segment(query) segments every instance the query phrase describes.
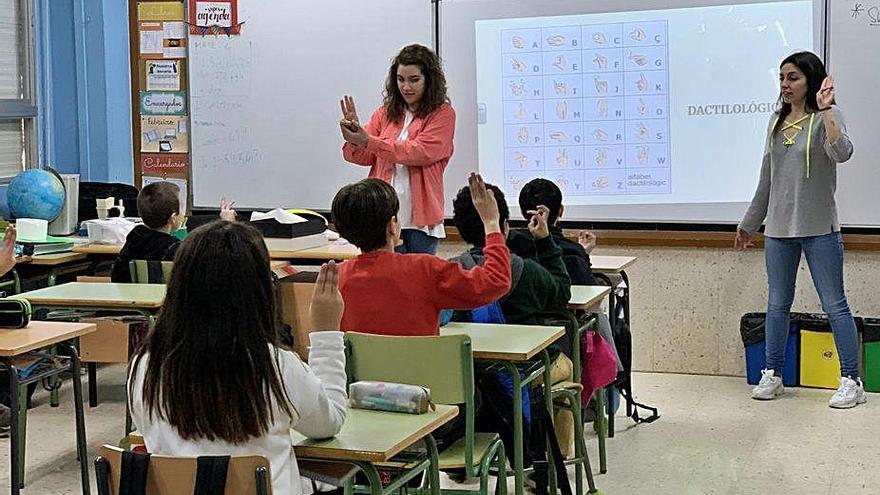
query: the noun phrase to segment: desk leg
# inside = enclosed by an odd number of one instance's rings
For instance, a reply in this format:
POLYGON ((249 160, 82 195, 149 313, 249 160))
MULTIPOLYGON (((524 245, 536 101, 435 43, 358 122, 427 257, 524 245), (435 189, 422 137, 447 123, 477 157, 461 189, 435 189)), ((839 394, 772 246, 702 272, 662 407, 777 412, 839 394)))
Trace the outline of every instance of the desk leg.
MULTIPOLYGON (((368 462, 354 462, 353 464, 360 468, 365 475, 367 477, 371 495, 382 495, 383 489, 379 473, 375 466, 368 462)), ((347 483, 347 487, 353 482, 353 476, 347 483)), ((346 488, 347 493, 351 488, 346 488)))
MULTIPOLYGON (((59 391, 61 383, 61 379, 58 375, 54 375, 48 378, 50 397, 50 407, 59 407, 59 391)), ((50 354, 54 359, 57 354, 57 349, 54 345, 49 351, 50 354)))
POLYGON ((97 363, 93 362, 87 363, 88 377, 89 405, 89 407, 95 407, 98 405, 97 394, 97 380, 96 373, 97 363))
POLYGON ((431 495, 441 495, 439 468, 439 456, 437 446, 435 440, 431 434, 428 434, 423 440, 426 446, 430 461, 430 464, 427 475, 430 482, 430 491, 431 495))
POLYGON ((512 379, 513 422, 514 436, 513 468, 515 485, 514 489, 515 495, 523 495, 524 491, 524 466, 522 410, 522 384, 519 370, 511 362, 504 362, 503 365, 510 375, 512 379))
MULTIPOLYGON (((545 349, 542 353, 542 360, 544 365, 543 382, 545 405, 546 410, 549 415, 549 422, 553 426, 554 415, 554 411, 552 394, 551 371, 552 364, 549 352, 545 349)), ((547 473, 548 477, 549 489, 548 494, 555 495, 558 493, 558 481, 549 443, 546 448, 547 473)), ((551 430, 545 435, 555 435, 555 430, 551 430)))
POLYGON ((596 412, 597 410, 596 420, 599 450, 599 457, 600 473, 604 475, 607 471, 607 461, 605 440, 607 427, 606 417, 604 413, 605 409, 605 399, 606 389, 601 388, 595 393, 596 403, 596 412))
POLYGON ((82 495, 90 495, 89 473, 88 468, 89 464, 87 448, 85 424, 83 406, 83 399, 80 369, 80 363, 77 351, 74 345, 68 343, 68 350, 70 354, 72 373, 76 427, 77 456, 80 464, 82 489, 82 495))
POLYGON ((11 484, 10 495, 18 495, 23 485, 23 465, 22 461, 23 453, 23 432, 26 428, 26 420, 23 420, 20 416, 21 399, 19 390, 18 371, 11 363, 7 363, 9 378, 10 414, 10 480, 11 484))

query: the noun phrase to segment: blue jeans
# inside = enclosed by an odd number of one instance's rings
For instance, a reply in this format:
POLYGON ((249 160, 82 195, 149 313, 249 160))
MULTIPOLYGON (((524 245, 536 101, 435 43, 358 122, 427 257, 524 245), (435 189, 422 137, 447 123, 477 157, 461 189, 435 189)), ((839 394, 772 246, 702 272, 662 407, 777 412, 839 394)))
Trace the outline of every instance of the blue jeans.
POLYGON ((769 288, 769 295, 766 322, 766 367, 780 373, 784 365, 786 341, 789 332, 790 310, 793 303, 797 273, 802 251, 805 255, 810 272, 823 309, 829 318, 840 360, 841 376, 858 377, 859 345, 857 329, 845 296, 843 280, 843 247, 841 233, 833 232, 826 235, 795 238, 765 238, 765 257, 769 288))
POLYGON ((436 255, 439 242, 438 238, 432 237, 422 231, 414 229, 402 229, 401 236, 402 244, 396 247, 395 252, 402 254, 407 254, 422 253, 436 255))

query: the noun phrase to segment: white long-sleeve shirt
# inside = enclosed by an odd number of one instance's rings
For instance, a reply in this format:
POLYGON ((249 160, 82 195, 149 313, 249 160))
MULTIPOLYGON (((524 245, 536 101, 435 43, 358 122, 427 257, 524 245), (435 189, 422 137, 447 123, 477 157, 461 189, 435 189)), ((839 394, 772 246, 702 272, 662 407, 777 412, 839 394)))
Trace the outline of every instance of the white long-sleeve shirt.
POLYGON ((145 411, 143 399, 143 382, 150 354, 144 355, 138 367, 128 379, 134 394, 130 399, 132 421, 143 436, 147 450, 153 454, 183 456, 218 455, 263 455, 270 461, 273 487, 273 492, 280 495, 299 495, 303 492, 298 468, 290 437, 291 428, 310 438, 327 438, 339 433, 346 416, 347 402, 343 332, 312 332, 310 338, 309 365, 304 364, 295 353, 270 346, 278 354, 279 370, 283 385, 294 406, 294 417, 287 416, 273 399, 273 421, 267 434, 239 446, 222 441, 187 440, 180 437, 175 428, 155 414, 150 415, 145 411))

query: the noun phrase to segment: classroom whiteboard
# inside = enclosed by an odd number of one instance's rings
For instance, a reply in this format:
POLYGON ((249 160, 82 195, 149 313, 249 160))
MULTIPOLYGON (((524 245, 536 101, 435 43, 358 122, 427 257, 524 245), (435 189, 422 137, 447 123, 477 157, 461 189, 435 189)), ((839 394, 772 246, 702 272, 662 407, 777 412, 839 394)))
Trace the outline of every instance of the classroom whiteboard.
POLYGON ((342 160, 339 100, 345 93, 355 96, 361 119, 365 121, 380 103, 390 60, 403 46, 415 42, 434 47, 434 9, 430 0, 252 0, 239 2, 239 21, 244 22, 240 36, 190 36, 190 69, 192 185, 193 207, 216 207, 222 195, 235 200, 238 207, 249 208, 296 207, 328 210, 333 196, 342 185, 366 177, 368 169, 347 163, 342 160))
POLYGON ((880 52, 880 0, 828 0, 829 40, 828 65, 829 71, 834 77, 837 101, 845 116, 848 133, 854 144, 854 154, 850 161, 839 166, 837 200, 841 222, 848 225, 880 226, 880 201, 878 197, 880 185, 880 101, 876 95, 880 82, 880 71, 876 63, 876 54, 880 52))

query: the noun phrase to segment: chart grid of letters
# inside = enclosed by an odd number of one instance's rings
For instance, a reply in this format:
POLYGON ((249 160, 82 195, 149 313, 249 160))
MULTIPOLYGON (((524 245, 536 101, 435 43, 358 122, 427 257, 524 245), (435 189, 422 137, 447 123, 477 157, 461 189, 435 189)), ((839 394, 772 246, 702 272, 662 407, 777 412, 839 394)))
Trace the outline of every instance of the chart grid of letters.
POLYGON ((502 30, 504 149, 506 191, 517 194, 523 184, 536 177, 544 177, 557 183, 566 195, 671 193, 669 146, 669 119, 667 22, 649 21, 540 28, 502 30))

